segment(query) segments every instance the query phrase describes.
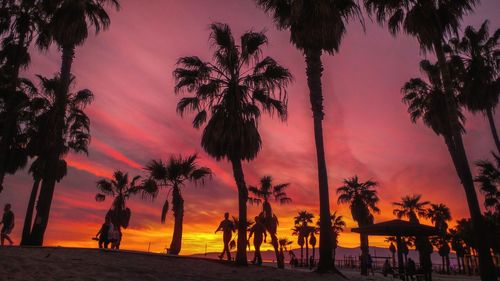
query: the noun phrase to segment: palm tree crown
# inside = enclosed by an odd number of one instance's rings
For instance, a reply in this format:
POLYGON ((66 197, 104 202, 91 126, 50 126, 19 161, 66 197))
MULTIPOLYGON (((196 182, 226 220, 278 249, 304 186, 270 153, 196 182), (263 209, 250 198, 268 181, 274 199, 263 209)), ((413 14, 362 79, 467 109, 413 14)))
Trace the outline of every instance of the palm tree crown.
POLYGON ((447 222, 451 220, 452 220, 451 212, 449 208, 444 204, 440 203, 441 204, 431 204, 431 206, 427 211, 426 217, 430 219, 433 224, 445 234, 446 234, 448 227, 448 226, 447 222))
POLYGON ((377 213, 380 212, 379 208, 376 206, 379 200, 377 195, 377 191, 373 189, 377 186, 377 182, 373 181, 359 182, 359 177, 355 176, 348 179, 344 179, 344 185, 337 189, 337 194, 339 194, 338 201, 339 204, 349 204, 352 214, 354 220, 364 224, 368 223, 369 224, 373 223, 373 216, 370 211, 377 213))
POLYGON ((251 202, 259 204, 263 201, 267 203, 272 196, 277 202, 283 204, 290 203, 292 199, 288 197, 285 190, 290 184, 288 183, 284 183, 272 186, 272 180, 273 180, 271 176, 265 176, 261 178, 260 183, 261 183, 259 187, 251 186, 248 187, 249 192, 255 195, 257 198, 248 198, 251 202))
POLYGON ((215 49, 214 56, 214 63, 206 62, 195 56, 179 58, 178 63, 179 67, 174 72, 174 77, 177 82, 175 88, 177 93, 185 90, 194 93, 194 97, 183 97, 176 108, 181 115, 187 110, 198 112, 193 121, 193 127, 198 128, 207 123, 202 135, 202 145, 206 152, 217 159, 227 158, 232 159, 251 160, 255 158, 261 147, 261 138, 257 128, 262 109, 271 114, 276 113, 280 118, 285 119, 287 98, 285 87, 292 79, 290 72, 270 57, 261 58, 262 48, 267 42, 267 38, 263 32, 247 32, 241 36, 240 45, 237 45, 228 25, 215 23, 210 26, 212 31, 210 36, 210 40, 215 49))
POLYGON ((393 212, 399 219, 406 217, 412 222, 418 223, 419 221, 417 216, 422 217, 426 217, 426 211, 425 207, 431 202, 427 201, 421 201, 421 195, 417 194, 409 196, 404 196, 401 198, 401 202, 393 202, 393 205, 397 207, 393 212))

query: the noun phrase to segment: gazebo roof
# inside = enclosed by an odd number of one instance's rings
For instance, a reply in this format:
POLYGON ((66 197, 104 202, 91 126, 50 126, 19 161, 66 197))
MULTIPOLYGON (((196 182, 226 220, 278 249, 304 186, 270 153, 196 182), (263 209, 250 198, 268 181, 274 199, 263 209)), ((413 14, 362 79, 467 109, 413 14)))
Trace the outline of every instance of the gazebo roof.
POLYGON ((436 228, 431 226, 413 223, 407 221, 399 220, 392 220, 367 226, 356 228, 352 228, 351 232, 377 236, 430 236, 439 235, 439 230, 436 228))

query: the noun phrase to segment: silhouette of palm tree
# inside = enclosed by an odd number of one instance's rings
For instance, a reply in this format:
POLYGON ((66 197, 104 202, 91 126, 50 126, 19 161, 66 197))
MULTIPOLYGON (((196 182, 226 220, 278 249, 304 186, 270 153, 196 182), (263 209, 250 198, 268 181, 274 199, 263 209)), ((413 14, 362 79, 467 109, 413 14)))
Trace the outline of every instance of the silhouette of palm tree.
POLYGON ((448 222, 452 219, 450 210, 445 204, 439 203, 441 204, 431 204, 431 206, 426 212, 426 217, 430 219, 432 223, 434 223, 435 227, 441 231, 441 235, 438 239, 434 239, 434 245, 438 248, 438 252, 442 258, 443 262, 443 266, 442 271, 449 273, 450 271, 450 262, 449 255, 450 251, 448 229, 448 222))
MULTIPOLYGON (((322 88, 321 79, 323 69, 321 58, 323 52, 330 54, 338 52, 343 38, 346 32, 346 25, 352 18, 361 18, 360 8, 354 0, 337 1, 327 0, 304 1, 300 0, 255 0, 261 7, 272 16, 278 28, 290 30, 290 41, 300 50, 304 53, 306 64, 306 71, 314 122, 314 130, 318 168, 318 182, 320 199, 320 217, 330 217, 328 182, 325 154, 324 150, 322 122, 324 117, 322 88)), ((320 235, 320 259, 318 265, 318 270, 324 272, 334 268, 332 261, 332 244, 330 232, 331 228, 331 220, 323 220, 319 232, 328 235, 320 235)))
POLYGON ((239 219, 243 222, 238 230, 238 245, 236 263, 242 265, 247 265, 246 249, 247 241, 245 225, 247 218, 247 207, 248 193, 241 162, 253 160, 261 149, 262 142, 258 129, 258 123, 262 110, 272 115, 276 113, 283 121, 286 117, 286 110, 287 97, 285 88, 292 78, 290 72, 270 57, 261 58, 262 48, 268 41, 266 35, 261 32, 247 32, 242 35, 240 46, 237 45, 228 24, 212 23, 211 28, 210 40, 214 49, 214 63, 204 62, 198 56, 183 57, 178 60, 178 67, 174 72, 174 77, 176 81, 175 90, 178 93, 185 90, 195 95, 182 98, 177 105, 177 110, 181 115, 186 111, 194 111, 198 113, 193 121, 193 126, 198 129, 206 123, 202 136, 201 145, 206 152, 217 160, 226 159, 231 162, 234 176, 238 190, 239 214, 239 219))
POLYGON ((489 209, 496 213, 500 214, 500 192, 499 188, 500 184, 500 157, 493 153, 494 161, 490 161, 484 160, 476 162, 476 164, 479 168, 479 172, 475 179, 475 181, 479 183, 480 187, 480 191, 484 194, 485 197, 484 206, 489 209))
POLYGON ((375 15, 380 23, 386 22, 391 33, 395 35, 401 31, 413 36, 418 40, 420 47, 423 51, 433 51, 437 58, 438 62, 439 73, 442 79, 443 97, 445 107, 440 108, 446 117, 444 121, 451 134, 445 140, 458 176, 464 188, 471 217, 473 221, 475 232, 479 242, 478 247, 480 266, 480 273, 482 280, 492 280, 496 278, 495 269, 487 243, 485 226, 474 185, 473 179, 462 137, 463 130, 460 118, 460 111, 455 95, 453 76, 447 62, 445 50, 446 38, 457 33, 464 15, 472 11, 478 0, 453 1, 443 0, 430 1, 426 0, 404 0, 400 1, 386 0, 364 0, 367 11, 375 15))
MULTIPOLYGON (((374 218, 372 212, 379 213, 380 211, 377 205, 379 199, 377 195, 377 191, 374 189, 378 184, 374 181, 359 182, 358 175, 343 181, 344 185, 338 188, 337 187, 338 200, 338 204, 349 204, 349 205, 353 219, 357 222, 360 227, 373 224, 374 222, 374 218)), ((366 261, 369 251, 368 236, 360 233, 360 245, 362 253, 361 261, 366 261)), ((361 262, 361 272, 364 276, 368 274, 367 266, 365 262, 361 262)))
POLYGON ((109 17, 105 9, 104 5, 109 4, 118 8, 118 0, 59 0, 55 2, 57 7, 52 15, 48 24, 50 39, 54 41, 62 51, 62 59, 60 72, 59 74, 60 84, 55 93, 55 103, 56 107, 52 122, 53 125, 49 127, 46 133, 50 142, 48 157, 46 161, 47 168, 45 171, 41 187, 35 223, 32 229, 31 239, 34 245, 42 245, 45 232, 49 219, 51 205, 57 177, 57 166, 64 149, 63 143, 65 102, 67 98, 72 78, 71 71, 73 61, 76 47, 82 45, 88 36, 89 30, 89 26, 93 26, 97 32, 108 27, 110 23, 109 17))
MULTIPOLYGON (((31 165, 29 172, 33 175, 34 182, 27 208, 23 229, 21 245, 30 245, 34 244, 32 237, 32 218, 40 183, 48 167, 47 162, 51 152, 49 149, 51 140, 46 133, 48 127, 52 126, 54 118, 59 107, 56 103, 56 92, 61 82, 58 76, 50 79, 40 76, 38 76, 41 82, 41 89, 33 94, 29 104, 29 114, 26 132, 29 137, 27 148, 30 155, 35 158, 31 165)), ((59 182, 67 173, 67 165, 64 158, 69 152, 88 154, 88 146, 90 142, 90 121, 84 110, 93 101, 93 95, 90 90, 85 89, 74 93, 70 93, 64 101, 63 107, 66 111, 62 113, 64 117, 63 138, 61 139, 63 148, 58 161, 55 173, 56 177, 54 181, 59 182)))
POLYGON ((158 194, 158 188, 168 188, 167 197, 163 206, 161 214, 161 223, 165 222, 167 213, 169 208, 169 199, 172 203, 172 209, 174 217, 174 229, 171 244, 169 250, 169 254, 178 255, 181 249, 182 239, 183 220, 184 210, 184 200, 181 191, 181 187, 183 187, 186 181, 197 183, 198 182, 204 183, 205 178, 212 175, 211 169, 204 167, 199 167, 196 161, 198 156, 194 154, 185 158, 181 156, 171 156, 165 163, 161 160, 152 160, 147 164, 145 168, 149 175, 149 179, 146 182, 147 189, 146 195, 152 195, 154 199, 158 194))
MULTIPOLYGON (((306 248, 306 253, 305 266, 309 265, 309 236, 311 232, 311 228, 310 223, 313 223, 314 215, 304 210, 305 211, 300 211, 297 216, 294 217, 294 220, 295 228, 297 231, 295 235, 299 236, 299 246, 302 242, 302 246, 304 244, 301 240, 302 239, 304 240, 306 248)), ((303 258, 302 247, 301 245, 301 263, 303 263, 303 258)))
POLYGON ((127 228, 129 224, 131 215, 131 210, 126 205, 127 200, 132 196, 142 193, 150 193, 150 197, 156 190, 149 188, 144 185, 137 184, 141 176, 135 176, 130 181, 128 174, 118 170, 115 171, 111 180, 106 179, 102 179, 97 182, 97 188, 100 192, 95 195, 95 200, 99 202, 105 201, 107 195, 114 198, 111 207, 105 216, 109 217, 112 223, 118 230, 120 234, 120 242, 121 240, 121 228, 127 228))
POLYGON ((393 202, 392 204, 397 208, 393 210, 394 215, 395 215, 400 219, 404 217, 408 218, 410 222, 419 223, 418 217, 426 217, 427 213, 427 209, 424 208, 431 203, 428 201, 421 201, 421 195, 417 194, 409 196, 404 196, 401 198, 401 202, 393 202))
POLYGON ((257 197, 255 198, 249 197, 249 202, 257 204, 262 204, 262 211, 261 216, 263 216, 266 229, 269 233, 271 237, 271 243, 273 246, 276 255, 278 268, 284 268, 284 261, 279 253, 279 242, 277 237, 278 217, 273 213, 271 205, 269 201, 271 197, 274 197, 275 201, 284 204, 291 202, 291 198, 287 197, 285 190, 289 185, 289 183, 284 183, 272 186, 272 176, 265 176, 261 178, 259 187, 251 186, 248 187, 249 192, 257 197))
POLYGON ((499 101, 500 92, 498 89, 499 77, 498 41, 500 37, 500 28, 490 37, 488 25, 488 21, 485 21, 478 30, 471 26, 466 27, 463 38, 454 38, 449 41, 455 57, 464 62, 465 67, 465 71, 461 77, 462 86, 459 97, 460 103, 473 113, 482 112, 487 116, 489 123, 491 132, 498 152, 500 152, 500 142, 494 120, 494 111, 499 101))
POLYGON ((0 69, 0 86, 2 107, 0 109, 0 120, 2 120, 0 135, 0 193, 3 189, 3 181, 6 173, 13 174, 19 169, 26 165, 28 156, 26 149, 27 138, 24 131, 27 121, 25 117, 29 106, 30 90, 33 86, 29 80, 20 77, 20 69, 28 66, 30 62, 29 48, 34 39, 39 49, 46 49, 48 46, 45 33, 40 31, 45 29, 47 15, 51 15, 50 5, 44 5, 48 0, 33 0, 31 1, 3 1, 1 8, 2 17, 0 25, 1 44, 0 59, 2 63, 0 69))
POLYGON ((303 227, 299 226, 294 226, 296 227, 292 228, 292 235, 294 235, 298 237, 297 242, 300 247, 301 251, 301 256, 300 261, 301 267, 304 263, 303 262, 303 251, 305 243, 305 232, 303 227))
MULTIPOLYGON (((346 226, 346 224, 344 220, 342 215, 337 215, 337 212, 334 212, 331 216, 330 218, 332 226, 331 232, 333 245, 333 251, 332 256, 333 261, 335 261, 336 254, 336 250, 338 247, 338 238, 340 234, 340 232, 344 232, 343 231, 346 226)), ((320 220, 318 220, 318 225, 319 227, 320 220)))

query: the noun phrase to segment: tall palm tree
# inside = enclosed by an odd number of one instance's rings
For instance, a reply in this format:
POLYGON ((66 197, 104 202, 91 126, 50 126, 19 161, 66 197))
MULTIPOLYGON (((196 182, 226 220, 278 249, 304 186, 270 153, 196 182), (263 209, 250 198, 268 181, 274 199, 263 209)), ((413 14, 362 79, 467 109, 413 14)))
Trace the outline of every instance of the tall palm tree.
POLYGON ((410 222, 419 223, 418 217, 426 217, 427 213, 427 209, 425 207, 431 203, 428 201, 421 201, 421 195, 417 194, 409 196, 404 196, 401 198, 401 202, 393 202, 392 204, 396 207, 392 212, 400 219, 404 217, 408 218, 410 222))
POLYGON ((197 163, 197 155, 194 154, 187 157, 177 156, 171 156, 165 163, 161 160, 152 160, 147 164, 145 169, 147 170, 152 184, 152 190, 156 191, 151 193, 151 189, 147 189, 148 194, 152 194, 154 199, 157 195, 158 188, 167 188, 168 190, 166 199, 161 212, 161 223, 165 222, 167 213, 169 208, 169 199, 172 203, 172 209, 175 220, 172 240, 169 250, 169 254, 178 255, 181 249, 184 208, 184 200, 181 191, 186 182, 203 183, 205 178, 212 175, 211 169, 204 167, 200 167, 197 163))
POLYGON ((258 123, 262 111, 272 114, 276 113, 281 120, 285 120, 287 111, 286 105, 287 101, 286 87, 292 78, 290 72, 270 57, 261 58, 262 48, 268 41, 266 35, 261 32, 247 32, 242 35, 238 46, 228 25, 219 23, 212 23, 211 28, 210 40, 214 49, 214 63, 206 62, 195 56, 189 57, 183 57, 178 60, 178 68, 174 70, 174 77, 176 81, 175 89, 176 93, 184 91, 191 92, 193 96, 181 98, 177 106, 177 110, 181 115, 186 111, 198 112, 193 121, 193 126, 198 129, 206 123, 202 136, 201 145, 206 152, 217 160, 226 159, 231 162, 238 191, 239 219, 240 220, 236 262, 241 265, 247 265, 246 248, 246 229, 248 192, 243 173, 242 161, 254 160, 261 148, 262 142, 258 129, 258 123))
MULTIPOLYGON (((305 265, 309 265, 309 236, 311 232, 311 228, 310 223, 313 223, 314 215, 304 210, 305 211, 300 211, 297 216, 294 217, 294 221, 295 227, 298 231, 298 235, 300 235, 304 240, 306 248, 306 254, 305 265)), ((302 250, 301 251, 301 259, 303 258, 302 255, 302 250)))
POLYGON ((272 185, 272 176, 263 176, 260 181, 260 186, 256 187, 254 186, 249 186, 248 191, 255 196, 255 198, 249 197, 249 201, 253 203, 260 204, 262 203, 262 211, 261 215, 263 216, 266 228, 271 237, 271 243, 273 246, 276 255, 278 268, 284 268, 284 262, 279 253, 279 242, 277 236, 277 232, 278 220, 276 216, 273 212, 269 200, 273 197, 275 201, 281 204, 291 203, 291 198, 288 197, 285 190, 289 185, 289 183, 284 183, 276 185, 272 185))
POLYGON ((109 4, 117 8, 119 7, 118 0, 58 0, 56 9, 50 19, 49 26, 51 37, 62 51, 62 59, 60 72, 59 74, 60 84, 56 92, 56 107, 54 116, 52 121, 53 125, 49 127, 46 133, 49 137, 49 150, 47 162, 47 168, 44 174, 39 198, 36 218, 32 231, 32 240, 35 245, 42 245, 45 232, 49 219, 51 205, 57 177, 56 170, 64 148, 63 141, 65 107, 72 78, 71 69, 75 53, 75 48, 82 45, 88 36, 89 32, 89 27, 93 26, 96 32, 108 27, 111 22, 104 5, 109 4))
POLYGON ((27 67, 30 62, 29 48, 33 40, 36 40, 36 45, 41 49, 46 49, 48 45, 45 29, 47 18, 50 14, 52 6, 48 0, 17 0, 15 1, 3 1, 0 8, 2 15, 0 30, 2 48, 0 52, 0 73, 1 79, 0 90, 1 94, 0 101, 2 105, 0 112, 1 127, 0 134, 0 193, 3 188, 3 181, 6 173, 14 173, 25 165, 27 161, 26 143, 27 139, 23 131, 27 121, 23 118, 29 105, 29 94, 24 86, 30 81, 20 77, 20 70, 27 67))
MULTIPOLYGON (((377 191, 374 189, 378 184, 374 181, 359 182, 358 176, 343 180, 344 185, 337 189, 338 199, 338 204, 349 204, 349 205, 353 219, 357 222, 360 227, 373 224, 374 222, 374 217, 372 212, 379 213, 380 211, 377 205, 379 199, 377 195, 377 191)), ((360 234, 360 243, 362 254, 361 274, 368 275, 366 259, 369 253, 368 235, 360 234)))
POLYGON ((475 189, 472 175, 462 137, 463 129, 461 124, 459 107, 455 97, 455 92, 453 78, 447 63, 445 51, 445 41, 449 36, 457 33, 463 16, 472 11, 478 0, 451 1, 447 0, 438 0, 434 1, 426 0, 363 0, 367 10, 375 15, 380 23, 387 22, 390 31, 394 36, 402 30, 406 33, 417 38, 422 51, 433 51, 437 57, 439 70, 442 81, 445 107, 441 107, 446 116, 445 120, 450 132, 450 138, 445 140, 458 176, 464 188, 478 243, 481 278, 483 280, 495 280, 495 268, 486 241, 485 224, 482 216, 475 189))
POLYGON ((500 157, 493 153, 494 161, 482 160, 475 163, 479 169, 479 173, 474 180, 480 184, 480 190, 485 196, 484 206, 489 209, 499 214, 500 214, 500 157))
MULTIPOLYGON (((323 52, 330 54, 338 52, 343 38, 346 32, 346 26, 349 21, 355 18, 361 18, 360 8, 355 0, 317 0, 313 1, 291 0, 255 0, 261 7, 272 16, 278 28, 290 30, 290 40, 304 55, 306 63, 306 72, 309 90, 309 96, 313 114, 315 143, 318 168, 318 180, 320 208, 320 217, 329 218, 330 214, 328 180, 324 147, 322 122, 324 117, 322 88, 321 79, 323 69, 321 58, 323 52)), ((332 269, 332 244, 330 232, 332 222, 328 219, 324 219, 320 228, 320 259, 318 265, 318 271, 327 271, 332 269)))
MULTIPOLYGON (((21 244, 26 245, 38 245, 32 236, 36 221, 32 224, 33 213, 40 184, 49 168, 48 161, 51 152, 50 147, 51 141, 50 136, 46 134, 46 130, 54 124, 52 122, 58 109, 57 100, 57 91, 61 83, 61 79, 57 76, 51 79, 39 76, 41 90, 36 92, 30 101, 30 114, 27 132, 29 138, 28 149, 29 155, 36 158, 32 163, 29 172, 33 175, 34 182, 27 208, 24 224, 22 240, 21 244)), ((84 110, 93 101, 93 94, 88 88, 74 93, 70 93, 65 100, 63 116, 64 116, 64 124, 61 141, 62 141, 62 150, 55 169, 55 181, 58 182, 67 174, 67 165, 64 158, 69 152, 88 154, 88 146, 90 142, 90 121, 84 110)))
POLYGON ((446 205, 441 203, 442 204, 431 204, 431 207, 427 211, 426 217, 430 219, 434 224, 436 228, 440 230, 441 236, 437 240, 438 252, 443 260, 443 273, 445 270, 448 274, 450 271, 450 261, 449 257, 450 249, 449 244, 448 225, 448 221, 452 220, 450 209, 446 205))
MULTIPOLYGON (((107 213, 106 216, 110 218, 111 222, 114 226, 121 233, 121 228, 127 228, 129 224, 131 216, 131 210, 128 208, 126 203, 130 197, 142 193, 149 193, 149 197, 158 190, 152 189, 145 185, 137 184, 141 176, 136 176, 129 180, 129 174, 118 170, 114 172, 112 179, 102 179, 97 182, 97 188, 100 192, 95 195, 95 200, 99 202, 105 201, 107 195, 114 197, 111 207, 107 213)), ((119 239, 121 240, 121 234, 119 239)))
POLYGON ((463 38, 454 38, 450 40, 454 53, 465 65, 465 73, 461 78, 463 83, 460 95, 460 103, 473 113, 481 112, 487 116, 489 123, 491 132, 498 152, 500 153, 500 142, 494 120, 494 111, 499 102, 500 90, 500 75, 499 71, 500 65, 500 51, 499 46, 500 28, 490 37, 488 25, 488 21, 485 21, 478 30, 471 26, 466 27, 463 38))

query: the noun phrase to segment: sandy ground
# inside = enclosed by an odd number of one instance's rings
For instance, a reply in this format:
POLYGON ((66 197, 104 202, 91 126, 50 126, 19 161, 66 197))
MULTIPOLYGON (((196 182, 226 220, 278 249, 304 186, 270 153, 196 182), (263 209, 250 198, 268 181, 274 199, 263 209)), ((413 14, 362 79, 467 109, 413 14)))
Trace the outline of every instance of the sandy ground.
MULTIPOLYGON (((320 275, 316 273, 293 270, 278 270, 274 268, 250 266, 244 268, 217 261, 186 257, 174 257, 156 254, 108 251, 96 249, 50 248, 36 248, 4 247, 0 250, 0 280, 40 281, 51 280, 83 280, 87 281, 100 280, 136 280, 147 281, 151 280, 220 281, 232 280, 257 281, 300 281, 304 280, 319 281, 327 280, 331 281, 346 280, 338 275, 328 274, 320 275)), ((347 271, 345 273, 352 281, 365 280, 357 272, 347 271)), ((392 280, 377 274, 375 280, 392 280)), ((434 280, 463 280, 455 278, 442 279, 438 277, 434 280)), ((465 280, 477 280, 466 278, 465 280)))

